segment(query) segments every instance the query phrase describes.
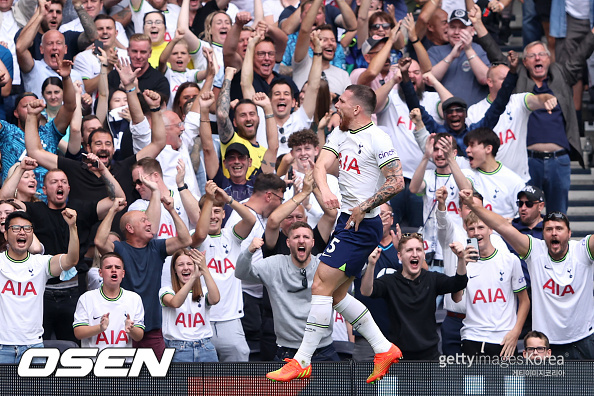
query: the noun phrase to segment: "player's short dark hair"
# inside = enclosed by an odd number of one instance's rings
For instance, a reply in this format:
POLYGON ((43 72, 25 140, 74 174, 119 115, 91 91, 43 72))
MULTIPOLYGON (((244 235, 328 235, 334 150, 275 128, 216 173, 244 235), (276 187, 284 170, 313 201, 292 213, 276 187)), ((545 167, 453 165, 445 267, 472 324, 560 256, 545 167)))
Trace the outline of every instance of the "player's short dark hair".
POLYGON ((269 95, 270 99, 272 96, 273 88, 277 85, 287 85, 289 88, 291 95, 292 99, 295 95, 292 85, 286 79, 282 78, 276 78, 274 79, 273 79, 270 85, 270 90, 269 95))
POLYGON ((542 340, 545 342, 545 346, 548 350, 550 347, 550 345, 548 337, 543 333, 539 331, 533 330, 527 333, 524 338, 524 345, 526 345, 526 343, 527 339, 532 338, 537 338, 542 340))
POLYGON ((111 20, 114 24, 115 26, 116 22, 115 20, 112 16, 105 14, 99 14, 94 18, 94 22, 96 22, 100 20, 111 20))
POLYGON ((271 190, 275 191, 278 190, 282 190, 284 194, 286 188, 286 184, 278 175, 269 173, 261 173, 255 178, 254 184, 253 193, 260 193, 265 192, 271 190))
POLYGON ((497 153, 500 146, 500 140, 496 133, 492 129, 485 127, 481 127, 473 130, 469 132, 464 138, 464 144, 468 145, 472 142, 486 146, 491 145, 492 147, 492 154, 494 158, 497 153))
MULTIPOLYGON (((226 202, 219 200, 215 199, 213 202, 213 207, 217 207, 222 208, 225 206, 226 202)), ((206 194, 204 195, 202 195, 199 200, 199 205, 200 209, 202 209, 205 201, 206 199, 206 194)), ((210 216, 210 213, 208 213, 207 216, 210 216)))
POLYGON ((103 268, 103 264, 106 259, 111 258, 116 258, 120 260, 122 264, 122 267, 123 269, 125 264, 123 258, 118 254, 114 252, 110 252, 101 256, 100 261, 99 267, 100 269, 103 268))
POLYGON ((307 144, 311 144, 315 147, 319 147, 319 139, 317 135, 313 130, 309 129, 304 129, 294 133, 289 136, 288 141, 288 147, 292 149, 296 147, 301 146, 307 144))
POLYGON ((441 133, 436 133, 434 136, 434 146, 442 137, 447 138, 452 138, 451 140, 453 149, 457 151, 458 150, 458 146, 456 140, 451 134, 443 132, 439 132, 441 133))
POLYGON ((353 93, 352 97, 354 101, 362 107, 367 115, 371 116, 375 110, 377 99, 375 93, 369 86, 363 85, 358 85, 354 84, 347 87, 344 91, 349 91, 353 93))

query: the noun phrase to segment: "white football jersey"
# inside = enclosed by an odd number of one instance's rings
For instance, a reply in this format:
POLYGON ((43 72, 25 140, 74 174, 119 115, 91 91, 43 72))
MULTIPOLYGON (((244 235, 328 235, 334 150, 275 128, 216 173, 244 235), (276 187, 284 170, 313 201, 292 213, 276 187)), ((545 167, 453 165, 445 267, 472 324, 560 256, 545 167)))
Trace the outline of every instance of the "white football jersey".
POLYGON ((202 279, 202 288, 204 296, 197 302, 192 300, 192 292, 190 291, 181 307, 177 308, 171 308, 163 305, 163 297, 167 294, 176 295, 171 287, 162 287, 159 292, 159 298, 163 307, 162 310, 162 331, 164 339, 183 341, 196 341, 213 336, 209 315, 210 307, 206 302, 207 296, 207 289, 202 279))
POLYGON ((486 208, 506 218, 515 218, 518 212, 517 201, 517 193, 525 186, 525 182, 516 174, 500 162, 498 168, 492 172, 488 172, 478 169, 462 169, 463 173, 471 182, 475 190, 479 192, 483 197, 483 203, 486 208))
POLYGON ((42 342, 43 328, 42 324, 43 318, 43 300, 46 283, 49 278, 60 274, 50 274, 49 262, 53 255, 32 255, 28 253, 26 259, 18 261, 11 259, 6 251, 0 255, 0 329, 0 345, 30 345, 42 342))
POLYGON ((104 295, 102 286, 98 289, 92 290, 85 293, 79 298, 74 316, 73 327, 84 326, 94 326, 100 324, 101 318, 104 314, 109 313, 109 324, 106 330, 92 337, 81 339, 81 347, 90 347, 102 349, 109 347, 124 347, 131 348, 133 339, 125 332, 125 322, 128 314, 134 322, 134 326, 144 329, 144 309, 141 298, 137 293, 120 288, 120 292, 117 298, 111 299, 104 295))
MULTIPOLYGON (((392 142, 388 135, 371 122, 355 131, 341 131, 337 126, 329 136, 323 148, 334 153, 339 160, 339 177, 340 191, 342 196, 341 211, 350 214, 350 210, 369 198, 383 185, 385 178, 380 170, 390 163, 399 159, 396 149, 392 146, 392 142)), ((377 207, 370 211, 366 217, 376 217, 379 213, 381 208, 377 207)))
POLYGON ((208 268, 219 290, 221 298, 219 302, 210 309, 210 321, 225 321, 240 318, 244 316, 243 308, 242 285, 241 280, 235 277, 235 271, 237 259, 241 251, 241 245, 244 240, 234 233, 232 229, 224 228, 219 235, 208 235, 199 248, 200 251, 204 251, 208 268))
MULTIPOLYGON (((377 113, 377 124, 388 134, 392 141, 394 147, 398 147, 398 152, 401 159, 404 177, 411 179, 423 156, 423 154, 416 141, 413 133, 415 126, 409 117, 410 110, 404 101, 400 97, 396 86, 390 93, 388 97, 388 103, 384 109, 377 113)), ((438 106, 440 102, 439 94, 433 92, 425 92, 420 103, 426 110, 438 123, 442 124, 443 122, 438 112, 438 106)), ((434 169, 435 167, 431 161, 428 165, 428 169, 434 169)))
MULTIPOLYGON (((497 153, 496 158, 522 178, 523 182, 528 182, 530 178, 528 165, 527 148, 526 144, 528 119, 532 111, 527 104, 527 97, 533 93, 519 93, 511 96, 503 114, 501 115, 497 124, 493 129, 500 139, 500 146, 497 153)), ((492 103, 487 97, 481 101, 469 107, 467 114, 467 120, 471 123, 479 122, 482 119, 492 103)))
MULTIPOLYGON (((172 216, 161 203, 160 220, 160 225, 152 225, 152 227, 158 227, 156 238, 159 239, 166 239, 177 236, 177 231, 172 216)), ((178 191, 170 190, 170 197, 173 198, 175 210, 189 230, 191 228, 189 222, 188 216, 178 191)), ((149 205, 149 200, 138 199, 129 206, 128 211, 136 210, 144 212, 146 211, 149 205)))
POLYGON ((565 344, 580 340, 592 334, 594 321, 593 273, 594 253, 589 250, 588 243, 592 235, 588 236, 579 241, 570 240, 568 251, 562 260, 553 260, 548 253, 548 249, 544 241, 530 236, 530 248, 527 255, 523 258, 527 264, 531 280, 532 296, 532 325, 534 329, 545 333, 552 344, 565 344))
POLYGON ((480 258, 478 262, 468 263, 467 268, 468 283, 464 293, 466 304, 466 317, 463 321, 464 326, 461 331, 461 339, 466 340, 499 344, 505 336, 515 325, 517 318, 516 309, 517 303, 514 293, 520 292, 526 288, 526 283, 519 258, 512 254, 496 250, 488 258, 480 258))

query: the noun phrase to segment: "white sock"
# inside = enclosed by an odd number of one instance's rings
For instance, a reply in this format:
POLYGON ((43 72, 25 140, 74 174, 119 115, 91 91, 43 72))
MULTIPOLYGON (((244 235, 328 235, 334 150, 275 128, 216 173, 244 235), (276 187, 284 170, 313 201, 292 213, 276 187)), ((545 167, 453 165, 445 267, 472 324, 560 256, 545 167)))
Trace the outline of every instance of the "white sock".
POLYGON ((387 340, 375 322, 368 309, 358 300, 349 294, 346 294, 346 297, 332 307, 345 318, 348 322, 352 324, 354 330, 358 331, 370 344, 376 354, 386 352, 389 350, 392 344, 387 340))
POLYGON ((298 361, 302 368, 304 368, 310 365, 312 356, 319 344, 322 338, 328 331, 332 313, 332 297, 328 296, 312 295, 311 307, 307 322, 303 339, 299 349, 293 358, 298 361))

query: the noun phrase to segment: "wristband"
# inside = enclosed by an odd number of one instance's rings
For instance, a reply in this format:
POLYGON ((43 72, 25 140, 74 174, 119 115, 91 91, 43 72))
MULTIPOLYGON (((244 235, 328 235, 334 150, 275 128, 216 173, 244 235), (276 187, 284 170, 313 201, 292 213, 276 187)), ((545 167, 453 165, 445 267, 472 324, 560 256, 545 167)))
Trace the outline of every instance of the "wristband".
POLYGON ((228 205, 231 205, 234 201, 233 197, 230 197, 230 199, 228 203, 228 205))
POLYGON ((107 68, 108 67, 110 66, 107 64, 101 64, 102 66, 107 68))
POLYGON ((468 58, 468 62, 469 61, 475 58, 476 56, 476 54, 474 54, 468 58))
POLYGON ((265 119, 270 119, 274 117, 274 114, 266 114, 265 117, 265 119))
POLYGON ((298 206, 301 204, 295 200, 294 197, 291 197, 291 200, 298 206))
POLYGON ((178 192, 180 192, 184 190, 188 189, 188 186, 185 182, 184 185, 182 187, 178 187, 178 192))
POLYGON ((451 62, 445 58, 443 60, 446 64, 450 64, 451 62))
POLYGON ((414 40, 409 40, 410 44, 415 44, 420 41, 418 37, 417 39, 413 41, 414 40))
POLYGON ((126 93, 130 93, 134 91, 136 88, 135 86, 133 87, 129 90, 125 90, 126 93))
POLYGON ((152 112, 159 112, 161 110, 161 106, 154 108, 153 108, 148 109, 152 112))
POLYGON ((316 56, 321 56, 322 54, 322 52, 314 52, 313 55, 316 56))

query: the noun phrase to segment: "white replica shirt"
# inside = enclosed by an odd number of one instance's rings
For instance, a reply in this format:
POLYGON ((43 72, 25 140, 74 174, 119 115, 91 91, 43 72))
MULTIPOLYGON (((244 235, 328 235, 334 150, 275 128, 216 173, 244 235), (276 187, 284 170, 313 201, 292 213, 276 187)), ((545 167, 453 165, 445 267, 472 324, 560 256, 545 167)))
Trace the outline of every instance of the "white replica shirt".
POLYGON ((442 249, 437 237, 437 220, 436 216, 437 206, 437 201, 435 197, 436 190, 445 185, 449 193, 446 200, 446 210, 452 221, 462 227, 462 220, 459 214, 459 210, 458 206, 459 202, 459 190, 452 174, 441 174, 434 170, 426 170, 424 177, 424 181, 426 185, 423 196, 423 219, 424 227, 423 231, 424 247, 425 253, 435 252, 435 259, 443 259, 442 249))
POLYGON ((530 250, 524 259, 527 264, 532 286, 532 295, 533 329, 545 332, 552 344, 567 344, 583 339, 594 332, 594 319, 593 274, 594 252, 589 251, 588 244, 593 235, 589 235, 579 241, 570 240, 568 253, 560 260, 553 260, 548 253, 546 243, 542 240, 530 237, 530 250))
MULTIPOLYGON (((398 154, 387 134, 371 122, 355 131, 341 131, 337 126, 328 137, 323 149, 329 150, 336 155, 339 160, 339 181, 342 198, 341 203, 341 211, 350 214, 349 210, 357 206, 373 195, 382 185, 386 179, 380 170, 385 166, 399 159, 398 154)), ((377 207, 366 213, 365 217, 376 217, 379 213, 381 208, 377 207)))
MULTIPOLYGON (((287 121, 281 126, 277 126, 278 132, 279 145, 278 156, 283 155, 291 151, 288 145, 289 136, 294 133, 304 129, 309 129, 313 121, 313 117, 309 119, 303 107, 299 107, 298 110, 292 113, 287 121)), ((262 118, 260 122, 265 124, 265 118, 262 118)))
MULTIPOLYGON (((179 14, 181 9, 177 4, 167 3, 166 10, 162 12, 165 15, 166 25, 165 41, 168 42, 175 36, 179 14)), ((143 19, 145 14, 152 11, 158 11, 146 1, 142 0, 141 4, 136 11, 130 2, 130 8, 132 12, 132 21, 134 28, 134 33, 139 34, 143 33, 143 19)))
MULTIPOLYGON (((95 56, 91 50, 86 50, 76 55, 73 64, 73 69, 80 73, 83 79, 91 79, 99 75, 101 70, 101 64, 99 60, 96 55, 95 56)), ((129 59, 127 51, 123 49, 117 48, 116 47, 116 51, 118 58, 129 59)))
MULTIPOLYGON (((247 249, 254 237, 262 238, 266 227, 267 219, 258 214, 250 208, 251 213, 256 217, 256 221, 248 237, 243 240, 241 246, 242 251, 247 249)), ((256 298, 263 298, 263 285, 261 284, 242 281, 242 291, 256 298)), ((233 230, 234 226, 241 220, 241 216, 234 210, 229 217, 225 225, 225 229, 229 229, 233 230)), ((258 249, 252 256, 252 263, 256 263, 258 261, 263 259, 262 250, 258 249)), ((245 199, 242 203, 248 202, 245 199)))
MULTIPOLYGON (((528 118, 532 111, 527 104, 527 98, 533 93, 521 93, 512 95, 494 130, 500 139, 500 146, 498 150, 496 158, 521 177, 524 182, 528 182, 531 179, 528 171, 528 161, 526 143, 528 118)), ((471 123, 477 122, 482 119, 492 103, 487 97, 481 101, 469 107, 467 114, 467 120, 471 123)))
MULTIPOLYGON (((42 84, 47 78, 53 76, 62 79, 57 72, 50 67, 44 60, 35 60, 34 66, 29 73, 22 73, 25 92, 33 92, 40 98, 42 98, 42 84)), ((79 81, 83 82, 83 78, 79 72, 73 69, 70 75, 72 82, 79 81)), ((83 87, 83 93, 84 91, 84 85, 83 87)))
POLYGON ((187 69, 183 72, 179 72, 175 71, 168 67, 164 75, 169 82, 170 88, 170 96, 169 101, 167 105, 167 109, 172 110, 174 100, 178 89, 181 84, 188 82, 198 83, 197 77, 196 75, 199 70, 193 69, 187 69))
POLYGON ((516 174, 504 165, 498 162, 499 166, 494 172, 488 172, 478 169, 462 169, 463 173, 471 182, 475 190, 479 192, 483 197, 483 203, 486 208, 506 218, 515 218, 518 212, 517 201, 517 193, 525 186, 525 182, 516 174))
POLYGON ((17 58, 16 51, 16 44, 14 38, 19 29, 19 27, 14 17, 12 9, 5 12, 0 12, 0 41, 6 42, 9 50, 13 57, 13 85, 21 85, 20 69, 17 58))
POLYGON ((333 341, 340 341, 347 342, 349 341, 349 337, 347 325, 347 322, 341 314, 333 310, 332 313, 334 321, 334 324, 332 333, 332 337, 333 341))
POLYGON ((73 327, 84 326, 94 326, 100 324, 101 318, 104 314, 109 313, 109 324, 106 330, 92 337, 80 340, 82 347, 103 349, 109 347, 124 347, 131 348, 133 339, 125 332, 125 321, 128 314, 134 322, 134 327, 138 327, 144 329, 144 309, 141 298, 137 293, 120 288, 120 292, 117 298, 112 299, 105 296, 102 288, 89 291, 83 294, 78 301, 74 317, 73 327))
POLYGON ((46 282, 54 275, 60 274, 50 274, 49 262, 53 255, 34 255, 28 254, 24 260, 17 261, 10 258, 7 251, 0 255, 0 329, 0 345, 30 345, 42 342, 43 329, 42 325, 43 317, 43 301, 46 282))
POLYGON ((480 258, 478 262, 472 262, 467 265, 468 284, 464 292, 464 298, 466 302, 466 317, 463 321, 464 326, 461 331, 461 340, 467 340, 499 344, 507 333, 514 327, 517 319, 516 309, 517 303, 514 293, 518 293, 526 288, 526 284, 519 259, 514 254, 501 252, 496 249, 493 254, 486 258, 480 258))
POLYGON ((162 329, 163 337, 168 340, 193 341, 209 338, 213 336, 209 315, 210 307, 207 302, 208 292, 204 283, 201 278, 202 284, 202 289, 204 296, 197 302, 192 300, 192 292, 190 291, 181 307, 177 308, 166 307, 163 303, 163 297, 167 294, 175 296, 175 293, 171 287, 162 287, 159 291, 159 297, 162 307, 162 329))
MULTIPOLYGON (((349 75, 345 70, 330 64, 328 68, 322 70, 324 78, 327 80, 330 92, 338 95, 342 95, 347 87, 352 84, 349 75)), ((307 53, 301 62, 295 62, 294 57, 292 60, 293 73, 292 77, 297 87, 301 90, 309 78, 309 74, 313 63, 313 59, 307 53)))
MULTIPOLYGON (((466 247, 468 236, 462 225, 456 221, 450 212, 436 210, 437 226, 438 228, 437 233, 439 244, 441 248, 444 262, 444 273, 448 276, 455 276, 457 269, 458 257, 452 251, 449 245, 454 242, 458 242, 466 247)), ((451 299, 451 294, 444 295, 444 308, 449 311, 460 313, 466 313, 465 299, 463 298, 460 302, 456 303, 451 299)), ((492 233, 490 239, 493 246, 500 252, 510 253, 504 240, 499 235, 492 233)))
POLYGON ((236 262, 241 252, 243 239, 238 236, 231 228, 224 228, 219 235, 208 235, 202 244, 200 245, 199 250, 205 252, 206 261, 210 272, 219 290, 221 297, 219 303, 211 307, 210 316, 210 321, 225 321, 240 318, 244 316, 243 308, 242 283, 235 275, 236 262))
MULTIPOLYGON (((404 177, 411 179, 423 156, 423 152, 416 142, 413 132, 415 128, 414 123, 410 120, 409 115, 410 111, 405 102, 399 97, 397 85, 389 94, 387 106, 377 113, 377 122, 379 127, 387 127, 382 129, 387 132, 392 140, 393 146, 397 148, 401 161, 404 177)), ((440 101, 439 94, 432 92, 425 92, 420 103, 437 122, 444 123, 437 111, 440 101)), ((431 161, 428 165, 428 169, 436 169, 431 161)))
MULTIPOLYGON (((81 23, 79 18, 77 18, 59 27, 59 32, 63 33, 67 31, 83 32, 84 28, 81 23)), ((129 46, 129 42, 128 38, 126 34, 126 30, 120 22, 116 21, 115 25, 117 32, 117 40, 122 46, 127 48, 129 46)))

